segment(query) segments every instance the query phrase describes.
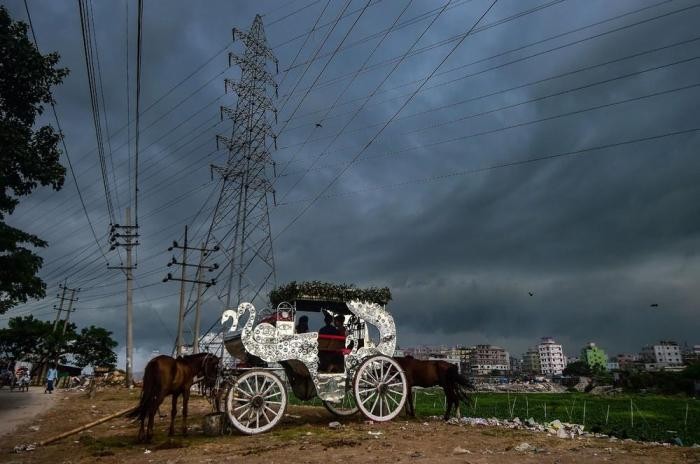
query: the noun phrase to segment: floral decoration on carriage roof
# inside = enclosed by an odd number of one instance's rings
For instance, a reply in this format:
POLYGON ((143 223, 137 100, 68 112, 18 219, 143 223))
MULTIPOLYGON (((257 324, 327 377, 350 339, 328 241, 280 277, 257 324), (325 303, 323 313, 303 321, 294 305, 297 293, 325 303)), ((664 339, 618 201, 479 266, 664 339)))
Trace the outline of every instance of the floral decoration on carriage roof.
POLYGON ((339 284, 317 281, 299 282, 293 281, 271 291, 269 297, 273 308, 283 302, 290 302, 303 299, 315 299, 342 302, 346 302, 354 300, 385 305, 392 299, 390 289, 386 287, 372 287, 364 289, 355 286, 351 284, 339 284))

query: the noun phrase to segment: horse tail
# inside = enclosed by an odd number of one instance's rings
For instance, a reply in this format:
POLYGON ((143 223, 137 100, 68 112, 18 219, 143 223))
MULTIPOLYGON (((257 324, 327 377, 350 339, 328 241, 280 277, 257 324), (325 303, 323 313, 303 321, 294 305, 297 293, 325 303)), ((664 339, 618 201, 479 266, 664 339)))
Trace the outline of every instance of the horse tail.
POLYGON ((460 401, 461 401, 470 406, 472 405, 472 400, 470 392, 474 390, 474 385, 468 378, 460 374, 456 366, 452 366, 448 371, 448 378, 449 382, 453 387, 460 401))
POLYGON ((158 363, 152 360, 146 366, 144 374, 142 390, 138 407, 128 414, 128 417, 137 418, 142 421, 148 416, 150 410, 156 406, 161 390, 161 378, 158 363))

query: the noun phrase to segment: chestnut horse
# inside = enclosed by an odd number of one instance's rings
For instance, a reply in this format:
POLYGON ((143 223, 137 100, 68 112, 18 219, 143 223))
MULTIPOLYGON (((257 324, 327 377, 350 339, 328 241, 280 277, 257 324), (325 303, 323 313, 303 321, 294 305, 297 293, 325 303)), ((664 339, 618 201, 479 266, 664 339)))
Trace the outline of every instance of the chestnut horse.
POLYGON ((214 384, 217 375, 219 362, 218 357, 209 353, 201 353, 175 358, 164 355, 158 356, 150 360, 145 368, 141 398, 138 406, 129 416, 138 417, 140 424, 138 435, 138 441, 151 441, 153 434, 154 415, 167 395, 172 395, 171 421, 169 431, 171 437, 174 433, 174 424, 177 411, 177 402, 178 396, 183 395, 183 416, 182 431, 183 435, 187 435, 187 412, 190 389, 196 376, 201 376, 206 384, 214 384), (148 416, 148 424, 146 432, 144 428, 144 423, 148 416))
POLYGON ((436 386, 442 387, 446 397, 446 409, 444 420, 449 419, 454 405, 456 413, 459 409, 459 400, 468 403, 472 402, 467 392, 473 386, 467 378, 459 374, 458 367, 449 362, 438 360, 419 360, 410 356, 394 358, 402 368, 406 376, 409 395, 406 404, 406 410, 408 415, 415 417, 415 406, 413 402, 412 387, 416 386, 426 388, 436 386))

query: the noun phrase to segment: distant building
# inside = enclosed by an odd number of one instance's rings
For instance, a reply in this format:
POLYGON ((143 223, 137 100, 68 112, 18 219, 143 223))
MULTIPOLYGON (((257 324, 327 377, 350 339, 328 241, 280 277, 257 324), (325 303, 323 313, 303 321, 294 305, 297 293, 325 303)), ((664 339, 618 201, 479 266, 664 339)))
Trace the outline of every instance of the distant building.
POLYGON ((523 363, 522 358, 514 357, 510 356, 512 357, 509 357, 510 369, 510 373, 513 375, 519 375, 522 371, 522 367, 523 363))
POLYGON ((530 374, 537 375, 541 374, 541 369, 539 352, 537 347, 532 347, 522 356, 522 362, 521 366, 522 372, 530 374))
POLYGON ((503 373, 507 372, 510 368, 508 351, 498 346, 484 344, 473 347, 469 365, 471 375, 487 375, 494 371, 499 371, 503 373))
POLYGON ((644 346, 641 354, 642 360, 645 365, 655 364, 657 366, 649 366, 649 368, 661 368, 669 366, 673 366, 682 365, 683 362, 680 347, 675 341, 661 341, 657 344, 644 346))
POLYGON ((695 363, 700 363, 700 345, 693 345, 695 346, 685 348, 682 353, 682 357, 683 363, 687 365, 695 363))
POLYGON ((620 370, 620 365, 618 362, 614 361, 608 361, 606 365, 608 371, 616 371, 620 370))
POLYGON ((550 337, 543 337, 538 347, 538 351, 540 360, 540 369, 542 374, 550 376, 555 375, 561 375, 566 365, 566 358, 563 352, 563 348, 561 344, 556 343, 554 339, 550 337))
POLYGON ((590 342, 581 350, 581 359, 590 369, 594 369, 607 370, 608 357, 603 350, 596 346, 596 343, 590 342))
POLYGON ((641 365, 640 361, 640 357, 636 354, 619 354, 615 357, 617 362, 620 370, 634 370, 639 369, 641 365))

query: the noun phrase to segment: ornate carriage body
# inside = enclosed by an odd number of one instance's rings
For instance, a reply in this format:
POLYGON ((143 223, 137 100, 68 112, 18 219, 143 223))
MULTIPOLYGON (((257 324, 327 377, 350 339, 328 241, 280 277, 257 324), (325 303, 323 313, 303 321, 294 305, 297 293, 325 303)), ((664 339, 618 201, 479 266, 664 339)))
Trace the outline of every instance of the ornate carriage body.
POLYGON ((280 363, 294 394, 303 401, 319 397, 330 412, 340 416, 352 415, 359 410, 372 421, 389 421, 398 414, 405 403, 407 392, 405 376, 399 365, 392 359, 396 344, 395 322, 384 306, 390 298, 389 289, 375 289, 363 290, 345 286, 333 286, 316 282, 298 285, 294 282, 270 294, 275 310, 273 315, 255 324, 256 309, 249 303, 241 303, 236 310, 226 310, 222 316, 222 323, 233 318, 233 323, 225 340, 226 349, 242 363, 227 395, 226 411, 233 425, 244 433, 259 433, 271 429, 282 417, 287 403, 287 393, 282 381, 268 363, 280 363), (297 313, 324 311, 334 317, 342 316, 345 335, 332 335, 315 332, 296 333, 297 313), (369 335, 373 326, 379 334, 376 341, 369 335), (238 332, 239 322, 247 312, 248 316, 238 332))

